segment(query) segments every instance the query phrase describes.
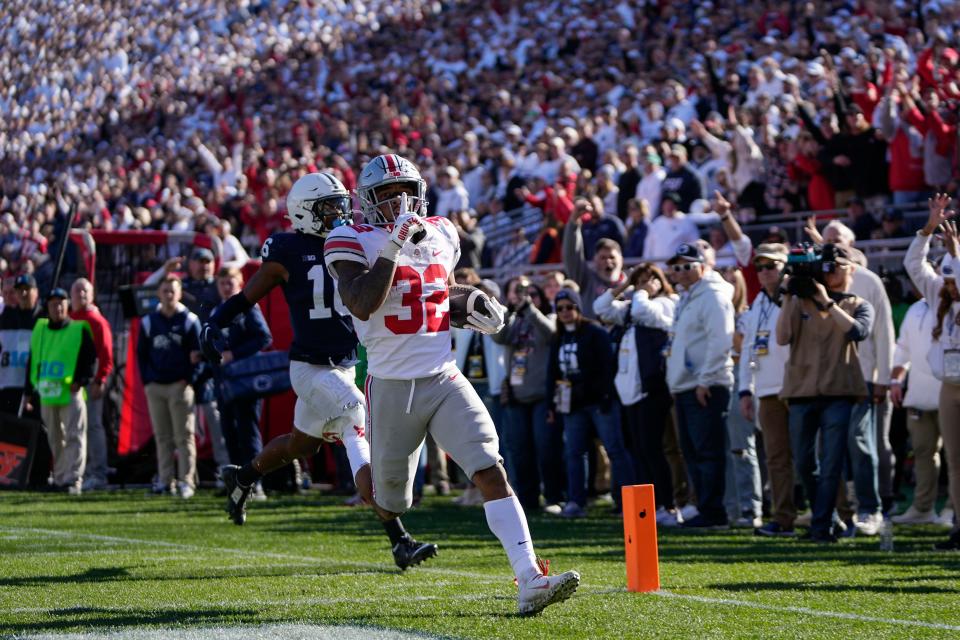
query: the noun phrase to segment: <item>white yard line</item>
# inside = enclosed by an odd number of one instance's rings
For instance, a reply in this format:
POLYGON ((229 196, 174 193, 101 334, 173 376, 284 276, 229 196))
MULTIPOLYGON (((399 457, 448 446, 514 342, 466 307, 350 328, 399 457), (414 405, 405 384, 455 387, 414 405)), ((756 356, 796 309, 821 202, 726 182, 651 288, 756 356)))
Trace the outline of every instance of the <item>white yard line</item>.
MULTIPOLYGON (((216 553, 227 553, 250 557, 289 560, 310 564, 367 568, 383 568, 383 564, 333 560, 287 554, 205 546, 173 542, 37 528, 5 527, 0 525, 0 531, 41 534, 75 538, 80 537, 105 542, 164 547, 216 553)), ((780 606, 729 598, 722 598, 675 593, 663 590, 648 594, 657 597, 755 609, 774 612, 876 623, 905 627, 917 627, 960 632, 960 625, 904 619, 879 617, 793 606, 780 606)), ((336 604, 346 602, 355 602, 357 598, 313 598, 303 599, 223 601, 185 604, 180 602, 154 603, 151 609, 188 609, 196 607, 288 606, 336 604)), ((415 571, 472 578, 491 584, 503 582, 484 574, 452 570, 444 568, 418 567, 415 571)), ((79 605, 68 607, 24 607, 0 609, 1 613, 12 614, 82 611, 89 607, 79 605)), ((424 595, 420 596, 403 596, 404 601, 461 600, 476 600, 500 598, 504 596, 456 595, 439 596, 424 595)), ((628 593, 623 588, 594 590, 581 588, 580 593, 587 596, 622 594, 628 593)), ((121 606, 98 606, 98 610, 113 610, 117 611, 142 610, 144 606, 125 605, 121 606)))

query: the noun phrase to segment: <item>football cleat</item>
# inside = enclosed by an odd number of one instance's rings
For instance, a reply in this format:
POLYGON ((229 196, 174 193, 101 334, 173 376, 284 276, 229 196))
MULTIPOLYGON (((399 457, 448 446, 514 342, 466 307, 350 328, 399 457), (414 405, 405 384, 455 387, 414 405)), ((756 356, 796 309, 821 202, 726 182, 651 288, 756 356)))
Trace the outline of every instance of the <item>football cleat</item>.
POLYGON ((544 561, 538 558, 537 560, 540 573, 524 583, 519 585, 518 606, 520 615, 528 616, 538 614, 547 606, 564 601, 571 597, 578 587, 580 582, 580 574, 576 571, 570 571, 554 576, 549 576, 549 561, 544 561))
POLYGON ((408 536, 406 536, 403 540, 395 545, 392 550, 396 565, 401 569, 405 570, 409 567, 417 565, 426 560, 437 555, 438 549, 437 544, 427 543, 420 543, 408 536))
POLYGON ((234 465, 226 465, 221 468, 221 478, 225 484, 227 499, 226 511, 234 523, 239 526, 244 524, 246 519, 246 511, 245 504, 253 487, 242 487, 237 478, 237 473, 241 467, 234 465))

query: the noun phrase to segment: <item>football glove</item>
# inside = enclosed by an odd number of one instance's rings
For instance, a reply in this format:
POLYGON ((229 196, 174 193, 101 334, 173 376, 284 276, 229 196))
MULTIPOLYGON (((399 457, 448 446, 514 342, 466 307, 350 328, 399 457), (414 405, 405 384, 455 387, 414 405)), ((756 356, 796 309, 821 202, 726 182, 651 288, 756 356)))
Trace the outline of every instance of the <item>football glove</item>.
POLYGON ((400 251, 408 241, 412 241, 416 244, 421 240, 425 234, 424 222, 418 215, 407 213, 408 201, 407 194, 403 193, 400 197, 400 211, 393 224, 390 240, 381 252, 381 256, 395 262, 400 251))
POLYGON ((212 364, 220 364, 222 359, 221 354, 226 346, 226 340, 220 327, 212 323, 208 322, 203 325, 200 335, 200 344, 202 353, 205 359, 212 364))
POLYGON ((465 327, 489 335, 498 333, 505 326, 505 308, 497 300, 492 298, 481 291, 478 290, 471 294, 471 297, 476 296, 482 298, 485 307, 486 313, 482 312, 473 305, 468 302, 468 307, 473 309, 468 315, 464 324, 465 327))

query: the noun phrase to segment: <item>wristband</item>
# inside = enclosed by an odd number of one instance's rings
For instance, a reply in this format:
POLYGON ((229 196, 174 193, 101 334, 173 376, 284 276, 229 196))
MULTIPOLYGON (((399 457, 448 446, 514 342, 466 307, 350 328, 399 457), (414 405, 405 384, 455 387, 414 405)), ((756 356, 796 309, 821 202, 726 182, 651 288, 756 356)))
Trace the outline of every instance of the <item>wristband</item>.
POLYGON ((400 250, 401 252, 402 247, 398 245, 390 239, 386 244, 380 253, 379 257, 383 258, 395 263, 398 261, 400 250))
POLYGON ((896 379, 891 379, 889 382, 889 386, 901 386, 903 385, 903 381, 896 379))

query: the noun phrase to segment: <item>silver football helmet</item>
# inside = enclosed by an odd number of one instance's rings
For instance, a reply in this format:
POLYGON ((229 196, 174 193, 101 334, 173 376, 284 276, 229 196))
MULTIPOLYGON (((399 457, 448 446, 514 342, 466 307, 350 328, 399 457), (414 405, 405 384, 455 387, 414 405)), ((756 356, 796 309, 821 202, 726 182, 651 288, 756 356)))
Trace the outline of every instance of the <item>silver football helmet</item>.
POLYGON ((408 160, 395 154, 388 154, 375 157, 364 166, 358 179, 357 192, 361 211, 367 224, 378 225, 388 224, 394 221, 386 219, 380 205, 389 204, 395 216, 399 213, 399 199, 396 193, 382 193, 381 187, 395 184, 408 186, 408 213, 413 213, 421 216, 426 215, 427 202, 426 197, 426 184, 416 166, 408 160))
POLYGON ((332 174, 324 172, 306 174, 297 180, 286 196, 287 217, 291 222, 294 229, 304 233, 325 237, 335 228, 353 223, 350 194, 341 182, 332 174))

